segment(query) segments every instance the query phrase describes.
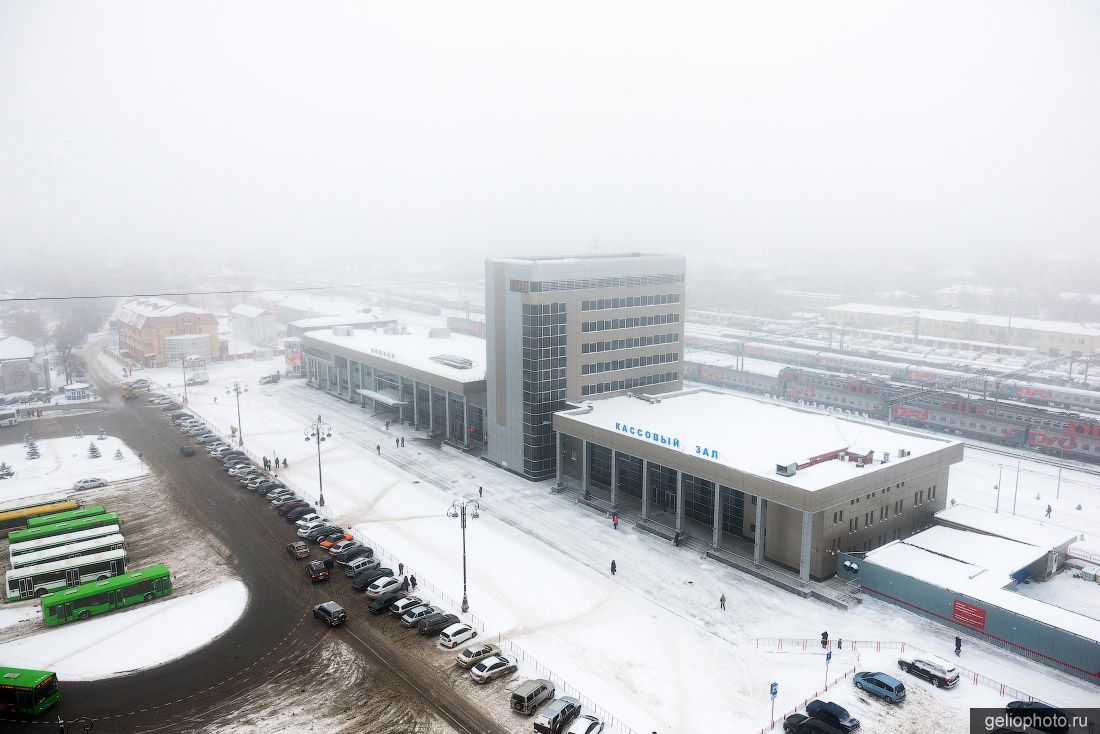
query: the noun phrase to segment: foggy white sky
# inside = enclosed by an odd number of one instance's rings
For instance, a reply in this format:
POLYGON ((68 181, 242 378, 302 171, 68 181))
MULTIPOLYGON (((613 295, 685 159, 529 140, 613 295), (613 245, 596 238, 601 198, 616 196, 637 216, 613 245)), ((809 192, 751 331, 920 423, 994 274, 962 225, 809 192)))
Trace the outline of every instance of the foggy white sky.
POLYGON ((127 251, 184 247, 198 250, 307 248, 340 261, 351 246, 363 254, 488 254, 624 248, 738 254, 827 250, 890 255, 977 246, 1053 252, 1098 247, 1100 228, 1100 10, 1095 2, 612 2, 227 3, 51 2, 9 0, 0 5, 0 247, 29 247, 46 254, 108 246, 127 251))

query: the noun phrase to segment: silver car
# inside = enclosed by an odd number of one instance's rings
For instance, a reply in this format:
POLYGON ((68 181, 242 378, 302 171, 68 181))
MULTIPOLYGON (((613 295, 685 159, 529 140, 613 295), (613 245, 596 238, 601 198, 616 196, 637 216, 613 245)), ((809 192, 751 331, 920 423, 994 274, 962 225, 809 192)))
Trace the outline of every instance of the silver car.
POLYGON ((442 608, 426 605, 422 605, 414 608, 408 611, 401 617, 401 621, 404 626, 410 628, 416 626, 420 619, 427 617, 427 616, 443 612, 442 608))
POLYGON ((494 656, 500 655, 501 650, 497 645, 489 643, 484 643, 466 647, 456 658, 456 662, 460 667, 468 669, 485 659, 494 656))
POLYGON ((470 670, 471 678, 478 683, 485 683, 516 672, 518 668, 517 658, 501 655, 497 655, 485 659, 478 663, 470 670))

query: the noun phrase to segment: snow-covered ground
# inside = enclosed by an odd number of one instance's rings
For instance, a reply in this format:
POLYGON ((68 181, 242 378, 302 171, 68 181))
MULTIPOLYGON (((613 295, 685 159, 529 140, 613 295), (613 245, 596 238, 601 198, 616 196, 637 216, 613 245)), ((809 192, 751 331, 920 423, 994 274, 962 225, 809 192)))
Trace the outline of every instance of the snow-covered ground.
POLYGON ((34 460, 25 458, 27 453, 22 440, 26 432, 33 432, 33 427, 22 424, 0 430, 0 462, 6 463, 15 470, 14 477, 0 481, 0 502, 35 495, 70 491, 77 480, 95 477, 114 482, 147 474, 147 468, 121 440, 111 436, 99 441, 94 415, 89 417, 83 437, 36 440, 40 457, 34 460), (89 445, 95 445, 102 455, 98 458, 89 458, 89 445), (122 453, 122 459, 114 458, 120 449, 122 453))
MULTIPOLYGON (((428 448, 404 425, 385 430, 380 419, 291 379, 261 387, 255 379, 282 366, 279 360, 210 365, 211 383, 190 389, 190 407, 224 432, 237 423, 236 404, 223 393, 225 380, 246 380, 250 388, 239 400, 246 448, 257 455, 287 457, 290 465, 280 477, 305 497, 317 498, 317 445, 303 441, 303 428, 320 413, 335 431, 322 448, 326 509, 330 517, 366 535, 452 599, 462 598, 461 537, 457 522, 444 515, 453 498, 476 498, 479 486, 485 489, 480 519, 471 521, 467 535, 471 612, 485 623, 485 638, 505 636, 537 662, 533 671, 550 671, 639 731, 725 731, 734 720, 746 731, 758 730, 770 721, 769 683, 780 682, 776 713, 788 711, 819 692, 824 682, 824 665, 807 664, 807 655, 780 652, 756 645, 756 638, 815 637, 824 629, 834 637, 905 642, 941 655, 950 654, 955 632, 872 599, 849 613, 796 596, 622 525, 616 532, 607 520, 549 492, 548 483, 531 483, 449 448, 428 448), (394 448, 395 436, 407 437, 406 448, 394 448), (725 593, 729 609, 721 611, 716 600, 725 593), (611 578, 607 566, 615 558, 619 573, 611 578)), ((1099 478, 1080 471, 1063 471, 1060 501, 1052 502, 1056 478, 1049 467, 1023 460, 1017 513, 1038 517, 1049 501, 1055 506, 1054 519, 1089 535, 1100 526, 1099 478)), ((1038 697, 1066 706, 1096 704, 1097 688, 981 642, 967 640, 964 664, 978 673, 1038 697)), ((1016 460, 971 450, 953 472, 950 498, 990 508, 999 465, 1016 460)), ((965 708, 1005 702, 992 689, 969 682, 952 691, 927 691, 928 703, 945 713, 937 731, 965 731, 965 708)), ((859 668, 896 671, 896 658, 860 659, 859 668)), ((845 697, 858 715, 876 721, 873 707, 845 697)), ((141 376, 171 382, 174 371, 144 370, 141 376)), ((830 691, 829 696, 855 695, 849 684, 830 691)), ((923 705, 901 707, 900 711, 928 712, 923 705)))
POLYGON ((239 580, 223 582, 206 591, 169 597, 158 602, 132 608, 123 613, 108 614, 48 630, 0 645, 0 658, 12 666, 55 671, 62 680, 90 680, 124 674, 170 661, 204 645, 224 633, 243 612, 247 601, 247 590, 239 580))
POLYGON ((1020 584, 1015 588, 1015 592, 1100 620, 1100 583, 1074 578, 1073 573, 1061 573, 1048 582, 1020 584))

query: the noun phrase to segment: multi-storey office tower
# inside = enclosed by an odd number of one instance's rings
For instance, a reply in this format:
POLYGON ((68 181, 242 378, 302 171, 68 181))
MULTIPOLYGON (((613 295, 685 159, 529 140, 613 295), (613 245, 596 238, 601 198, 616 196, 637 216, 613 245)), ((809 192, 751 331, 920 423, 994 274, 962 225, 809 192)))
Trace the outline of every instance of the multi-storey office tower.
POLYGON ((534 480, 553 477, 556 465, 552 414, 572 403, 632 392, 656 393, 678 390, 682 387, 685 258, 681 255, 628 254, 533 258, 493 258, 486 261, 487 415, 489 461, 534 480))

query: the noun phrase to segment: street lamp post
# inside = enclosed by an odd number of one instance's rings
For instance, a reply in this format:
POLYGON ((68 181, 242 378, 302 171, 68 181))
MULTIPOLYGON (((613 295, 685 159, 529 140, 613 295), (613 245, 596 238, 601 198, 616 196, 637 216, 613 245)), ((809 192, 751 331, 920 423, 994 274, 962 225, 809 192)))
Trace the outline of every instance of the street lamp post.
POLYGON ((317 415, 317 420, 304 427, 303 431, 306 442, 316 438, 319 491, 319 497, 318 506, 322 508, 325 504, 323 492, 323 484, 321 454, 320 450, 322 442, 332 437, 332 426, 322 421, 321 416, 317 415))
POLYGON ((461 609, 464 614, 469 611, 467 591, 467 570, 465 533, 467 524, 467 507, 471 506, 469 517, 478 518, 480 505, 477 500, 469 500, 455 500, 446 514, 450 517, 460 519, 460 525, 462 533, 463 559, 463 596, 461 609))
POLYGON ((236 381, 232 381, 225 384, 226 394, 234 394, 236 398, 236 403, 238 418, 238 442, 240 446, 244 446, 243 435, 243 428, 241 423, 241 419, 239 397, 242 392, 247 392, 247 383, 236 381))

